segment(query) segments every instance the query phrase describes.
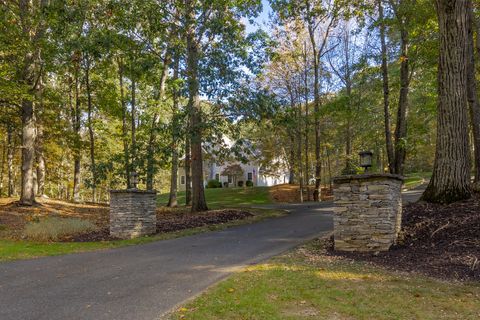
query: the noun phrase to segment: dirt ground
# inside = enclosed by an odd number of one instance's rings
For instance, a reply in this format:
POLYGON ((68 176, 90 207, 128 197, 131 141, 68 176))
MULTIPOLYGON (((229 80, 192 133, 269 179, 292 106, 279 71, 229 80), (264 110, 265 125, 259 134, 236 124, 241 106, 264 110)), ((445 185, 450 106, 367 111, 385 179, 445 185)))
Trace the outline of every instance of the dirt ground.
MULTIPOLYGON (((99 241, 114 240, 109 234, 109 206, 100 204, 77 204, 63 201, 48 199, 39 199, 36 205, 29 207, 24 207, 17 204, 16 199, 10 198, 0 199, 0 236, 13 239, 22 239, 24 226, 29 222, 47 217, 76 218, 87 219, 93 222, 99 227, 98 231, 66 237, 62 241, 72 242, 99 241)), ((229 222, 233 220, 241 220, 253 216, 249 211, 233 209, 213 210, 206 212, 191 214, 189 208, 181 207, 173 209, 162 207, 157 209, 157 233, 176 231, 185 229, 229 222)))
MULTIPOLYGON (((282 184, 270 188, 270 195, 273 201, 283 203, 295 203, 300 202, 300 190, 299 185, 282 184)), ((314 186, 309 186, 304 188, 303 197, 304 201, 313 201, 313 196, 314 186), (308 193, 306 192, 308 188, 308 193)), ((332 192, 331 192, 330 188, 322 187, 321 193, 321 197, 323 201, 329 200, 333 200, 332 192)))

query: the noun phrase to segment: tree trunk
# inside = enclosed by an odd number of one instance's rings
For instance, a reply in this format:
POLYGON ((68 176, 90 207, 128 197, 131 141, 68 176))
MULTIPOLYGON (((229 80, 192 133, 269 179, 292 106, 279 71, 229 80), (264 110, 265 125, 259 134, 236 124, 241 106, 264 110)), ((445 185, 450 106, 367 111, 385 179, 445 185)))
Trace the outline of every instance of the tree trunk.
POLYGON ((308 68, 307 49, 307 45, 305 41, 304 46, 304 73, 305 107, 305 140, 305 172, 304 172, 307 197, 307 201, 311 201, 311 198, 309 190, 310 179, 309 148, 309 126, 310 122, 309 117, 309 97, 308 74, 308 68))
POLYGON ((43 130, 42 125, 38 126, 36 146, 37 168, 36 176, 37 184, 36 195, 43 198, 45 191, 45 172, 46 168, 45 163, 43 143, 43 130))
POLYGON ((299 189, 300 195, 300 201, 302 204, 304 200, 303 198, 304 186, 303 182, 303 178, 302 151, 302 127, 301 129, 302 123, 302 105, 300 102, 298 105, 298 111, 297 119, 298 117, 297 130, 297 151, 298 173, 299 181, 300 191, 299 189))
POLYGON ((187 71, 189 100, 188 101, 188 108, 190 121, 192 168, 192 212, 198 212, 208 210, 204 192, 203 173, 202 144, 202 130, 201 107, 199 93, 198 66, 199 58, 199 44, 195 38, 196 34, 195 29, 195 16, 194 5, 190 0, 186 0, 187 12, 186 18, 187 22, 186 36, 187 48, 187 71))
MULTIPOLYGON (((178 205, 177 198, 178 174, 178 166, 179 160, 178 147, 177 142, 179 138, 179 128, 180 124, 178 111, 179 107, 179 90, 174 89, 173 94, 173 104, 172 135, 172 159, 170 191, 169 196, 168 207, 175 207, 178 205)), ((173 78, 174 81, 178 80, 179 74, 179 55, 177 54, 175 61, 174 71, 173 78)))
POLYGON ((136 154, 137 150, 136 149, 136 80, 134 76, 135 75, 132 75, 131 84, 131 149, 130 153, 131 155, 131 171, 134 172, 136 171, 136 167, 137 163, 136 154))
POLYGON ((474 155, 475 181, 476 189, 480 189, 480 105, 477 93, 477 82, 476 78, 474 40, 474 20, 472 4, 469 0, 468 5, 468 27, 467 52, 468 56, 467 67, 467 91, 469 106, 471 123, 473 134, 474 155))
POLYGON ((315 182, 314 197, 314 201, 321 201, 321 173, 320 140, 320 114, 319 116, 320 108, 320 103, 319 80, 319 67, 317 59, 315 57, 314 68, 314 107, 315 137, 315 182))
POLYGON ((380 35, 381 49, 382 63, 381 67, 382 71, 383 89, 384 117, 385 136, 388 166, 390 174, 395 172, 394 159, 394 150, 393 146, 391 130, 390 109, 389 93, 390 93, 389 83, 388 66, 387 54, 386 35, 386 31, 384 17, 384 13, 383 9, 382 0, 378 0, 378 5, 380 25, 380 35))
POLYGON ((80 106, 81 108, 79 81, 79 68, 80 67, 76 66, 75 79, 75 106, 72 112, 72 124, 75 136, 74 147, 73 154, 74 152, 74 167, 73 190, 73 202, 80 202, 80 176, 81 146, 81 139, 80 135, 81 123, 80 106))
POLYGON ((96 171, 95 154, 95 142, 92 117, 93 110, 91 90, 90 81, 90 58, 87 54, 86 59, 85 80, 86 84, 87 102, 88 111, 87 118, 87 122, 89 134, 90 146, 90 161, 92 180, 91 184, 92 190, 92 201, 95 202, 97 201, 96 191, 97 179, 96 171))
POLYGON ((22 175, 22 179, 20 203, 22 205, 31 205, 35 202, 34 185, 34 176, 33 171, 34 167, 35 153, 36 127, 35 123, 34 102, 25 98, 22 102, 22 165, 21 169, 22 175))
POLYGON ((192 198, 191 177, 191 153, 190 140, 189 125, 187 125, 188 129, 187 130, 185 141, 185 162, 184 166, 185 172, 185 204, 188 206, 192 204, 192 198))
POLYGON ((7 138, 6 136, 4 141, 3 139, 2 148, 2 158, 0 170, 0 197, 4 196, 3 195, 3 191, 4 185, 3 180, 4 182, 5 166, 6 161, 7 145, 7 138))
POLYGON ((291 146, 289 152, 289 161, 288 159, 290 169, 289 176, 289 184, 291 185, 295 184, 296 171, 295 160, 295 139, 294 134, 290 133, 289 134, 290 140, 290 144, 291 146))
POLYGON ((471 197, 470 180, 470 159, 468 129, 467 73, 468 51, 467 47, 468 19, 468 0, 436 0, 436 8, 439 22, 440 44, 438 79, 439 100, 437 118, 437 142, 433 174, 429 184, 422 197, 425 201, 441 203, 450 203, 471 197))
MULTIPOLYGON (((155 112, 152 119, 152 122, 150 131, 149 144, 147 147, 147 177, 146 182, 147 190, 153 190, 153 184, 155 169, 155 147, 157 125, 159 120, 159 116, 158 112, 155 112)), ((170 62, 170 54, 168 48, 164 60, 164 64, 160 79, 160 84, 158 101, 162 104, 164 100, 165 90, 165 86, 168 75, 168 70, 170 62)))
POLYGON ((120 57, 118 60, 118 71, 120 91, 120 101, 122 109, 122 131, 124 158, 124 168, 125 172, 126 182, 127 189, 130 189, 130 169, 128 137, 127 126, 127 109, 125 101, 124 89, 123 84, 123 63, 120 57))
POLYGON ((409 40, 409 33, 403 25, 401 32, 401 55, 400 78, 400 91, 399 104, 398 108, 395 134, 395 145, 394 168, 396 174, 403 175, 404 167, 404 163, 406 155, 406 144, 407 128, 406 119, 408 108, 408 98, 410 78, 409 75, 409 60, 408 56, 409 40))
POLYGON ((14 149, 13 138, 13 129, 10 123, 7 127, 7 149, 8 147, 7 154, 7 169, 8 183, 7 181, 8 186, 7 195, 8 197, 12 197, 14 190, 13 168, 14 149))

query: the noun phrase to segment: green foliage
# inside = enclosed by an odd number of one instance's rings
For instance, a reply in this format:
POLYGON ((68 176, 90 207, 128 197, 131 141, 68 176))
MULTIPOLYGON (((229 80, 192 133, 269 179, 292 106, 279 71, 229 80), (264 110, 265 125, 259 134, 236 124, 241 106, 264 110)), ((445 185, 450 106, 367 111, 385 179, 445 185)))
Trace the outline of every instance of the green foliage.
POLYGON ((222 188, 222 183, 219 181, 215 179, 211 180, 209 180, 207 184, 207 188, 222 188))
POLYGON ((86 232, 96 231, 98 228, 95 224, 88 220, 73 218, 63 218, 49 217, 36 222, 30 222, 25 226, 24 235, 28 240, 35 241, 56 241, 62 238, 86 232))
POLYGON ((246 186, 249 187, 253 187, 254 185, 254 184, 251 180, 247 180, 246 182, 246 186))

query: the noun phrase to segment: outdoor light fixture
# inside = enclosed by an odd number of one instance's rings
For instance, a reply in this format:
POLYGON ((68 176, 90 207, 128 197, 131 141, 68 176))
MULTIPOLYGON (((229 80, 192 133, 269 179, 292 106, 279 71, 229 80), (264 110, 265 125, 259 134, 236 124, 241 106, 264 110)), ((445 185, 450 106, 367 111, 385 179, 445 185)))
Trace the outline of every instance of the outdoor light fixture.
POLYGON ((133 171, 130 174, 129 181, 130 179, 130 185, 132 189, 137 189, 138 181, 138 176, 137 172, 133 171))
POLYGON ((360 166, 364 168, 365 172, 369 171, 368 170, 368 168, 372 167, 372 159, 373 153, 370 151, 363 151, 359 153, 360 159, 360 166))

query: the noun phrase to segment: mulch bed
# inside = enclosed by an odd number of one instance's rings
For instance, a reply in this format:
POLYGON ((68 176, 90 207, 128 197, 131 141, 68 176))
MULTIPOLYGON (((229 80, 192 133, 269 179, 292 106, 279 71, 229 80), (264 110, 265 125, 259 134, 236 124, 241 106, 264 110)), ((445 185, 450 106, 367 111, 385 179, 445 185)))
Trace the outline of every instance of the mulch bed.
MULTIPOLYGON (((73 218, 77 218, 89 220, 95 223, 100 228, 96 231, 66 237, 60 240, 62 242, 82 242, 105 241, 118 240, 109 235, 109 205, 84 203, 78 204, 52 199, 39 199, 39 202, 34 205, 29 207, 19 206, 15 199, 11 198, 0 198, 0 236, 15 240, 23 239, 23 229, 28 222, 48 217, 73 218)), ((220 224, 236 220, 243 220, 254 215, 246 210, 231 209, 215 210, 191 214, 189 208, 183 207, 173 208, 157 208, 157 233, 177 231, 192 228, 220 224)))
POLYGON ((338 255, 357 260, 365 261, 399 271, 418 272, 430 276, 443 279, 451 279, 463 281, 480 281, 480 196, 476 195, 472 199, 447 205, 443 205, 424 203, 415 203, 407 205, 404 209, 403 214, 402 229, 398 244, 387 252, 375 254, 357 253, 338 253, 333 251, 333 238, 327 243, 327 252, 332 255, 338 255))
POLYGON ((185 229, 205 226, 209 225, 220 224, 235 220, 242 220, 253 216, 253 214, 245 210, 227 209, 215 210, 205 212, 195 213, 184 212, 182 213, 164 213, 157 216, 157 233, 177 231, 185 229))
MULTIPOLYGON (((172 232, 186 229, 206 226, 211 225, 216 225, 236 220, 242 220, 254 215, 246 210, 226 209, 223 210, 215 210, 204 212, 194 213, 194 214, 187 211, 165 212, 158 210, 157 215, 157 233, 172 232)), ((63 242, 83 242, 119 240, 110 236, 108 227, 103 227, 100 230, 88 233, 70 236, 70 237, 62 239, 63 242)))

